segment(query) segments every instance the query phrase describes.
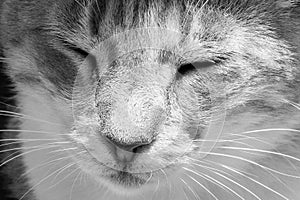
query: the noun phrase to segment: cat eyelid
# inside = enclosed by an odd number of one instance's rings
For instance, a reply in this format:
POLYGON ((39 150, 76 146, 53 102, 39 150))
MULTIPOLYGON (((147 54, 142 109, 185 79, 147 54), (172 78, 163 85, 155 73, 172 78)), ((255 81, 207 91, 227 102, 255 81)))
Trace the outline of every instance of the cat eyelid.
POLYGON ((207 61, 202 61, 188 62, 180 64, 180 65, 177 70, 181 75, 184 75, 190 73, 199 69, 206 69, 214 66, 220 63, 222 61, 216 60, 205 60, 207 61))
POLYGON ((90 53, 85 50, 81 48, 76 45, 74 45, 66 41, 61 42, 63 43, 64 47, 65 47, 70 50, 74 52, 79 55, 80 55, 85 58, 89 55, 89 54, 90 53))

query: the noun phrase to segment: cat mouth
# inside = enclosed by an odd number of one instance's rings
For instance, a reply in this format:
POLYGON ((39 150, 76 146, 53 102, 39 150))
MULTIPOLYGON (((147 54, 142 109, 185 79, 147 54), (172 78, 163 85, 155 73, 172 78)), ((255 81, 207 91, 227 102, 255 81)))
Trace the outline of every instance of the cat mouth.
POLYGON ((124 186, 133 187, 144 185, 146 182, 146 180, 142 178, 128 172, 120 172, 122 171, 115 173, 111 175, 110 174, 110 179, 119 184, 124 186))
POLYGON ((114 172, 107 176, 111 182, 112 182, 115 184, 129 189, 129 188, 133 189, 135 188, 137 189, 151 182, 152 174, 153 173, 132 173, 124 171, 120 171, 114 170, 114 172))

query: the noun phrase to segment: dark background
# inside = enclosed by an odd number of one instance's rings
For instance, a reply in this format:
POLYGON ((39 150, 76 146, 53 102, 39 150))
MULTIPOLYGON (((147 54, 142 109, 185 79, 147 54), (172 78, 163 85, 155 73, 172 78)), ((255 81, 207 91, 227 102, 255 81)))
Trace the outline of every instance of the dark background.
MULTIPOLYGON (((15 104, 12 98, 13 98, 14 94, 12 91, 12 86, 11 82, 8 77, 4 74, 4 64, 3 55, 1 51, 1 46, 0 48, 0 145, 3 144, 1 140, 2 138, 3 140, 3 130, 5 129, 8 122, 9 118, 4 116, 1 112, 1 111, 5 110, 6 111, 11 111, 13 107, 15 104)), ((1 166, 0 168, 0 200, 10 200, 12 199, 7 197, 9 193, 8 189, 9 179, 1 170, 1 166)), ((1 153, 0 154, 0 164, 2 160, 3 159, 1 153)), ((1 151, 2 147, 0 146, 0 153, 1 151)))

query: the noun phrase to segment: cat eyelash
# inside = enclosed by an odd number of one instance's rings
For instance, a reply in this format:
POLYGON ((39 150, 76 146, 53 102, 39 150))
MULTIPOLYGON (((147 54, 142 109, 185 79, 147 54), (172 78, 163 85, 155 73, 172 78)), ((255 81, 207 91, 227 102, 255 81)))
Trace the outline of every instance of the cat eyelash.
POLYGON ((204 69, 212 67, 222 62, 220 59, 217 59, 215 60, 201 61, 186 63, 181 64, 177 70, 179 74, 184 75, 194 72, 198 69, 204 69))
POLYGON ((84 58, 86 58, 89 54, 90 53, 86 51, 81 48, 77 47, 77 46, 70 43, 66 41, 61 42, 63 43, 64 47, 65 47, 75 53, 83 57, 84 58))
POLYGON ((90 54, 86 51, 80 48, 71 46, 67 48, 69 48, 69 49, 78 54, 85 58, 90 54))

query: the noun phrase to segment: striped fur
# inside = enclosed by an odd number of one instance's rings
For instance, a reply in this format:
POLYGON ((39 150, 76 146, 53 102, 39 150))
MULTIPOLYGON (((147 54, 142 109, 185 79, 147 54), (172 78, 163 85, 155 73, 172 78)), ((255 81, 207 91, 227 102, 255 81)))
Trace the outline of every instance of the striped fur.
POLYGON ((296 0, 203 0, 197 1, 105 0, 5 0, 1 5, 0 41, 4 56, 6 74, 10 77, 15 87, 18 110, 21 116, 18 135, 11 136, 9 129, 3 138, 24 141, 20 146, 7 145, 7 148, 20 148, 19 158, 0 166, 14 181, 10 188, 18 199, 61 200, 142 199, 264 199, 299 199, 300 142, 299 138, 300 124, 300 86, 300 2, 296 0), (141 149, 134 162, 126 165, 115 160, 112 148, 106 138, 125 144, 151 141, 151 145, 141 149), (26 172, 25 181, 17 182, 21 169, 15 170, 11 166, 23 166, 26 172), (194 67, 187 73, 180 73, 180 68, 187 67, 190 62, 194 67), (38 151, 30 152, 32 146, 45 147, 38 151), (49 141, 58 142, 49 146, 49 141))

